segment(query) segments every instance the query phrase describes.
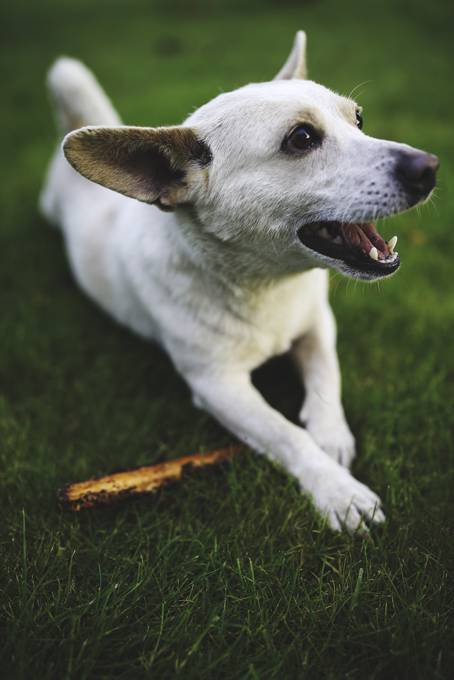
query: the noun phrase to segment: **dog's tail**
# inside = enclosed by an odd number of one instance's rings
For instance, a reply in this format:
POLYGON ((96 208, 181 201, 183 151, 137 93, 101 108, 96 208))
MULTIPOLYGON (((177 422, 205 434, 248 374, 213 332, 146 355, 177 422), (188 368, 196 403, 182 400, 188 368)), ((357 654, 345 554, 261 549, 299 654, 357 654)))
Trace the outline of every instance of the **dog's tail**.
POLYGON ((80 61, 66 57, 60 57, 53 65, 49 71, 47 79, 48 87, 54 106, 59 132, 63 135, 75 129, 88 125, 120 125, 121 121, 118 114, 113 107, 109 99, 93 75, 80 61))
MULTIPOLYGON (((103 90, 92 73, 80 61, 67 57, 61 57, 50 68, 47 79, 47 83, 54 109, 60 139, 66 134, 75 129, 88 125, 121 125, 121 119, 103 90)), ((62 190, 67 184, 67 178, 73 177, 72 172, 64 158, 59 143, 59 147, 51 162, 39 201, 39 207, 42 214, 52 223, 59 223, 62 190)))

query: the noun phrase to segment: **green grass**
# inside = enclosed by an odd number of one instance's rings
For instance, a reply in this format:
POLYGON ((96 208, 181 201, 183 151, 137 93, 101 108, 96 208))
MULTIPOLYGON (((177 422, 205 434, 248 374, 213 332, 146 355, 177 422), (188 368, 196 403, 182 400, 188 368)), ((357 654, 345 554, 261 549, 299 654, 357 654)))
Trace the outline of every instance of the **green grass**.
MULTIPOLYGON (((310 678, 339 679, 448 678, 453 661, 453 568, 454 288, 452 269, 454 245, 454 140, 452 122, 453 7, 447 2, 261 2, 187 2, 103 2, 42 0, 35 3, 18 0, 2 4, 2 120, 0 256, 0 482, 1 494, 0 639, 3 678, 310 678), (86 299, 71 280, 59 232, 47 228, 36 212, 37 196, 55 135, 43 84, 47 67, 59 52, 80 57, 94 69, 129 124, 174 124, 213 95, 251 80, 266 80, 281 66, 297 27, 308 30, 311 76, 344 93, 365 81, 355 95, 365 107, 365 131, 427 149, 441 156, 440 185, 433 203, 383 225, 387 236, 398 233, 402 267, 394 279, 372 287, 333 278, 333 302, 338 319, 345 406, 358 441, 359 455, 353 472, 383 497, 389 521, 367 541, 328 531, 289 477, 251 452, 224 468, 207 471, 148 500, 105 511, 63 515, 56 506, 55 490, 67 481, 228 443, 233 438, 207 416, 192 407, 187 389, 161 351, 116 326, 86 299)), ((260 372, 256 379, 272 403, 292 417, 303 396, 287 361, 282 358, 260 372)))

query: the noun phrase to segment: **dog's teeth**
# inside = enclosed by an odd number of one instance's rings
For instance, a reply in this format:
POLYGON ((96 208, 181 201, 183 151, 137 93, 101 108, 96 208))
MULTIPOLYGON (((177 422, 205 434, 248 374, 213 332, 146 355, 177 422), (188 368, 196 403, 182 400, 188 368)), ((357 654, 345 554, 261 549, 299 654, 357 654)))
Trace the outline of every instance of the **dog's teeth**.
POLYGON ((386 261, 389 262, 394 262, 398 255, 397 251, 395 251, 391 253, 386 257, 386 261))
POLYGON ((333 239, 333 243, 340 245, 344 244, 343 243, 342 238, 339 236, 337 236, 333 239))
POLYGON ((392 254, 397 243, 398 238, 397 236, 393 236, 388 242, 387 244, 390 252, 392 254))
POLYGON ((323 227, 320 231, 320 235, 324 238, 329 239, 330 237, 329 233, 326 227, 323 227))
POLYGON ((374 260, 378 261, 379 257, 378 255, 378 251, 376 247, 372 247, 369 252, 369 256, 374 260))

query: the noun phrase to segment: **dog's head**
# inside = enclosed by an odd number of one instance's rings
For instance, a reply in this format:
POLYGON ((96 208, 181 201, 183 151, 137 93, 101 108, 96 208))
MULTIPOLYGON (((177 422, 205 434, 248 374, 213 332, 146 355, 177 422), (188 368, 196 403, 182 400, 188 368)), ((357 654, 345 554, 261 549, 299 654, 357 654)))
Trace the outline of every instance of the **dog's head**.
POLYGON ((356 103, 306 79, 304 32, 298 32, 289 59, 273 81, 250 85, 220 95, 193 113, 183 126, 164 128, 119 127, 115 128, 87 127, 72 132, 64 139, 64 152, 70 163, 84 176, 106 187, 161 208, 185 211, 184 224, 190 224, 193 238, 217 243, 216 248, 231 254, 231 267, 250 267, 252 272, 276 275, 318 267, 330 267, 356 278, 377 279, 395 272, 400 263, 395 247, 395 237, 386 242, 376 230, 373 220, 403 211, 426 199, 434 188, 438 158, 403 144, 371 138, 362 132, 362 111, 356 103))

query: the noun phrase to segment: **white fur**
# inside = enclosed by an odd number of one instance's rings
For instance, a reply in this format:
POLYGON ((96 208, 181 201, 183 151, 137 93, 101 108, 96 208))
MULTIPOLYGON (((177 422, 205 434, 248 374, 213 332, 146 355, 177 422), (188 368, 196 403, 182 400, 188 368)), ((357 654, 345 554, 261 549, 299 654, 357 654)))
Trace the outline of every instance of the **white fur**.
MULTIPOLYGON (((248 445, 284 466, 296 479, 334 529, 358 527, 362 518, 378 522, 384 520, 379 498, 346 470, 354 455, 354 440, 345 419, 340 397, 340 376, 335 346, 335 324, 328 300, 328 266, 347 272, 347 268, 310 251, 297 239, 296 228, 304 221, 346 219, 358 221, 408 208, 404 194, 389 176, 394 153, 405 146, 370 138, 355 128, 355 104, 308 80, 288 79, 250 85, 217 97, 191 115, 186 122, 210 147, 214 158, 207 170, 192 172, 188 190, 197 215, 183 204, 171 213, 124 197, 89 181, 74 171, 59 150, 53 160, 41 201, 44 214, 62 227, 72 270, 82 289, 116 320, 164 347, 192 390, 195 404, 205 409, 248 445), (308 394, 301 414, 306 430, 291 423, 266 403, 250 382, 250 372, 272 356, 291 350, 308 394), (310 114, 327 134, 323 148, 303 159, 286 157, 280 150, 281 140, 292 125, 310 114)), ((60 125, 67 131, 80 125, 119 125, 117 114, 91 74, 78 62, 66 59, 56 62, 48 79, 55 98, 60 125)), ((306 68, 301 55, 292 55, 285 68, 306 68)), ((305 47, 301 37, 295 49, 305 47)))

